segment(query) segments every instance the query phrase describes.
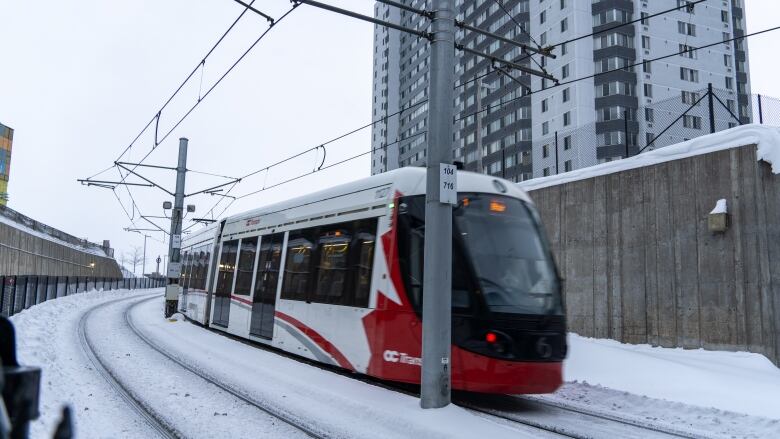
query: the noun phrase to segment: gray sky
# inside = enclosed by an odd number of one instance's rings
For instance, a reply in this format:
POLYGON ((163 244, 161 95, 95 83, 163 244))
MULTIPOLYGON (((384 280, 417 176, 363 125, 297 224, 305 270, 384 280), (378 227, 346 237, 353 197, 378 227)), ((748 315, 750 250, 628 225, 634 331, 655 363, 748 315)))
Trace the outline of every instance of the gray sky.
MULTIPOLYGON (((10 207, 36 219, 80 237, 96 241, 108 238, 119 252, 143 243, 143 237, 121 230, 131 225, 110 190, 80 186, 76 181, 109 166, 149 120, 243 8, 232 0, 177 0, 51 1, 37 2, 2 0, 3 24, 0 28, 0 41, 4 41, 0 69, 0 121, 16 130, 11 166, 10 207)), ((190 138, 188 169, 240 176, 371 121, 372 41, 374 26, 302 5, 270 33, 204 102, 146 161, 174 167, 179 136, 190 138)), ((233 213, 369 175, 369 156, 240 201, 230 208, 233 213)), ((248 13, 206 64, 203 77, 204 90, 268 27, 261 17, 248 13)), ((752 91, 780 97, 775 55, 780 32, 749 39, 752 91)), ((262 173, 238 186, 233 193, 242 194, 313 169, 320 159, 311 154, 267 175, 262 173)), ((777 0, 745 0, 749 32, 780 24, 777 0)), ((194 103, 199 93, 201 73, 162 114, 159 132, 164 133, 194 103)), ((328 164, 370 149, 370 129, 328 146, 328 164)), ((157 189, 135 188, 133 194, 144 215, 162 215, 161 202, 169 198, 157 189)), ((134 161, 146 154, 152 146, 154 132, 150 129, 124 159, 134 161)), ((373 0, 328 0, 332 4, 371 15, 373 0)), ((257 0, 256 7, 278 18, 289 5, 287 0, 257 0)), ((219 184, 223 179, 189 174, 188 191, 219 184)), ((168 252, 165 245, 149 240, 147 272, 153 270, 152 259, 168 252)), ((188 201, 199 208, 195 216, 202 216, 218 198, 203 196, 188 201)), ((144 172, 172 190, 175 176, 170 172, 144 172)), ((127 192, 117 189, 123 203, 133 214, 127 192)), ((117 171, 100 176, 114 180, 117 171)))

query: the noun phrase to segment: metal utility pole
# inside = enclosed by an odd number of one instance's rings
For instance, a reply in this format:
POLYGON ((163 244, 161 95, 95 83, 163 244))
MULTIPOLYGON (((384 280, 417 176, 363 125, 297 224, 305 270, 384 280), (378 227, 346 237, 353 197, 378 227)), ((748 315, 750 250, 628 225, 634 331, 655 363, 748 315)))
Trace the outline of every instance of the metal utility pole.
POLYGON ((440 408, 450 404, 451 299, 452 221, 452 204, 457 203, 457 195, 455 166, 451 164, 452 152, 454 101, 454 38, 455 0, 433 0, 432 37, 430 55, 429 141, 428 145, 425 218, 426 224, 424 257, 421 395, 421 408, 440 408))
POLYGON ((169 261, 167 269, 167 276, 168 280, 165 295, 166 302, 165 307, 165 317, 171 317, 178 307, 179 284, 179 280, 181 272, 181 256, 180 254, 184 196, 187 154, 188 139, 180 137, 179 146, 178 164, 176 169, 177 175, 173 209, 171 215, 171 224, 169 244, 169 261))
POLYGON ((712 83, 708 83, 708 105, 709 115, 710 133, 715 133, 716 131, 715 123, 714 102, 714 96, 712 83))

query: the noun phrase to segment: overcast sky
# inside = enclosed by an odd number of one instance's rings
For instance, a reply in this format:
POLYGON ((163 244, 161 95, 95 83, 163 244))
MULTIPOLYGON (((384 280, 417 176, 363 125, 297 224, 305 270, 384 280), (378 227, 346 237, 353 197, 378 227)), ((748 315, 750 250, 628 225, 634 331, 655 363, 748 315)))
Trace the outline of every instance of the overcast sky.
MULTIPOLYGON (((88 177, 111 165, 241 11, 242 7, 232 0, 99 0, 22 1, 0 0, 2 55, 0 62, 0 122, 15 129, 9 188, 10 207, 47 224, 98 243, 107 238, 120 253, 144 242, 140 235, 122 231, 133 226, 110 190, 81 186, 75 179, 88 177)), ((240 177, 288 155, 307 149, 371 121, 372 47, 373 25, 302 5, 274 29, 176 131, 152 153, 145 163, 174 166, 179 136, 190 139, 188 169, 240 177)), ((241 200, 230 208, 234 213, 370 174, 369 155, 353 162, 241 200)), ((263 18, 248 13, 204 65, 201 84, 204 92, 268 26, 263 18)), ((752 92, 780 97, 776 65, 780 31, 749 39, 752 92)), ((268 174, 261 173, 238 186, 233 193, 241 195, 310 170, 319 164, 321 157, 310 154, 268 174)), ((746 0, 748 32, 780 25, 778 0, 746 0)), ((199 97, 201 71, 161 115, 159 131, 164 134, 199 97)), ((327 164, 371 149, 369 129, 328 146, 327 164)), ((133 188, 133 195, 144 215, 163 215, 161 203, 171 198, 157 189, 133 188)), ((136 161, 152 148, 154 130, 149 130, 122 160, 136 161)), ((289 6, 288 0, 257 0, 254 6, 279 18, 289 6)), ((329 3, 370 15, 374 2, 369 0, 328 0, 329 3)), ((188 174, 188 192, 225 182, 221 178, 188 174)), ((168 252, 165 244, 148 240, 147 271, 153 271, 153 259, 168 252)), ((186 201, 197 206, 196 216, 204 216, 218 198, 205 195, 186 201)), ((165 170, 143 173, 173 191, 174 174, 165 170)), ((138 227, 148 227, 133 210, 126 190, 117 188, 117 193, 138 227)), ((119 177, 114 170, 100 176, 110 181, 119 177)), ((162 233, 151 233, 154 238, 163 241, 162 233)))

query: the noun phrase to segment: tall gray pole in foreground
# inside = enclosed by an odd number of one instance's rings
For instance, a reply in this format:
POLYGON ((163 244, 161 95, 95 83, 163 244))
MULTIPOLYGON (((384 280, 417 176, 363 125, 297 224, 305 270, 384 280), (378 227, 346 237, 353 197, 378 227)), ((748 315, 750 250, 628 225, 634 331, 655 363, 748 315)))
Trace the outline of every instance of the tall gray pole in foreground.
POLYGON ((433 38, 430 54, 430 95, 428 116, 429 120, 427 156, 426 206, 425 215, 426 226, 424 256, 423 304, 421 400, 421 408, 439 408, 450 404, 451 301, 452 217, 452 204, 456 203, 455 171, 452 165, 452 148, 454 124, 454 36, 455 0, 433 0, 434 17, 432 23, 433 38))
POLYGON ((180 138, 175 195, 173 208, 171 216, 171 229, 169 237, 169 261, 167 269, 167 275, 168 279, 165 296, 166 300, 165 309, 165 317, 170 317, 175 313, 178 307, 179 281, 181 270, 181 255, 180 253, 185 182, 187 155, 188 139, 184 138, 180 138))

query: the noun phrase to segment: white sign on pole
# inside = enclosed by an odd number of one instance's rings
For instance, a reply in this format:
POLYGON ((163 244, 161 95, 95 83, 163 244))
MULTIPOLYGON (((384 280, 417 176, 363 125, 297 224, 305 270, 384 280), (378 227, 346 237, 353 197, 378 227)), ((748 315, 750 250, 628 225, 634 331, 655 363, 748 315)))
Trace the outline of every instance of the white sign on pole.
POLYGON ((455 205, 457 202, 457 169, 455 165, 441 163, 440 166, 440 190, 439 201, 442 203, 455 205))
POLYGON ((174 248, 181 248, 181 235, 173 235, 171 236, 172 246, 174 248))
POLYGON ((168 265, 167 273, 167 277, 172 278, 176 278, 180 276, 181 274, 181 263, 179 262, 170 262, 168 265))

